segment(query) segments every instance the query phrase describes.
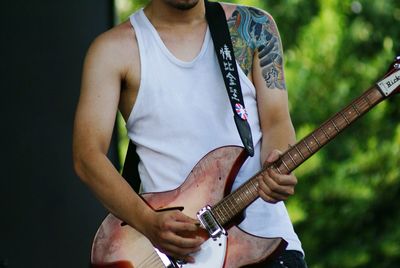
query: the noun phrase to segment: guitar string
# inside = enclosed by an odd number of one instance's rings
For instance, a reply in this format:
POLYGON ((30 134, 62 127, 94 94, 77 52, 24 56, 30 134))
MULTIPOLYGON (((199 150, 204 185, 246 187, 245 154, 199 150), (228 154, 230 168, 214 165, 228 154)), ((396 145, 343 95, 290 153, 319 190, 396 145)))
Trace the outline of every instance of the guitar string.
MULTIPOLYGON (((289 172, 299 165, 298 161, 305 160, 333 138, 362 115, 370 108, 380 101, 380 97, 375 87, 352 102, 346 107, 326 122, 319 128, 297 145, 289 148, 288 153, 282 156, 282 165, 274 165, 278 172, 281 172, 280 168, 284 167, 289 172), (295 158, 291 152, 296 149, 299 154, 295 154, 295 158), (336 133, 332 132, 333 128, 336 133), (307 152, 303 152, 305 148, 307 152), (299 156, 303 159, 298 159, 299 156)), ((244 188, 235 193, 228 197, 220 203, 216 210, 219 216, 220 211, 223 215, 224 222, 234 215, 239 211, 241 211, 240 206, 245 206, 245 202, 244 198, 246 198, 248 203, 251 199, 250 194, 253 194, 257 187, 252 180, 250 184, 246 184, 244 188), (250 185, 254 187, 254 189, 249 189, 250 185), (233 210, 228 208, 230 204, 233 210)))
MULTIPOLYGON (((313 143, 308 140, 312 138, 318 146, 316 149, 320 148, 322 144, 329 141, 331 137, 325 129, 332 130, 329 126, 331 122, 338 133, 341 131, 343 122, 345 127, 358 117, 353 117, 350 119, 346 117, 346 113, 351 115, 352 111, 348 111, 352 108, 354 112, 358 115, 360 115, 360 112, 357 108, 358 105, 363 111, 363 97, 359 97, 361 98, 357 99, 333 118, 323 125, 318 129, 309 137, 303 141, 304 145, 311 155, 315 152, 311 147, 313 143), (321 130, 326 138, 323 142, 321 136, 316 136, 318 130, 321 130), (344 121, 340 119, 342 118, 344 121)), ((226 215, 231 216, 232 212, 228 210, 224 205, 230 203, 237 212, 237 201, 243 201, 244 200, 243 196, 248 197, 245 192, 240 192, 236 195, 231 196, 237 199, 232 199, 228 198, 226 202, 221 202, 222 208, 225 212, 224 215, 224 219, 226 219, 226 215)), ((289 172, 291 171, 290 164, 283 157, 281 160, 287 171, 289 172)), ((297 164, 295 160, 289 150, 289 158, 293 163, 296 168, 297 164)), ((305 158, 299 150, 300 157, 305 158)), ((279 166, 275 166, 278 171, 280 171, 279 166)), ((367 104, 367 110, 369 107, 367 104)), ((219 211, 219 209, 215 211, 219 211)))
MULTIPOLYGON (((305 158, 299 148, 295 148, 303 159, 307 158, 332 139, 332 130, 331 125, 333 125, 337 133, 339 133, 356 119, 369 108, 371 107, 371 103, 369 99, 371 93, 360 97, 342 110, 333 118, 328 121, 308 137, 303 140, 303 144, 297 144, 301 146, 304 144, 308 152, 305 158), (319 133, 323 135, 318 135, 319 133), (316 144, 315 151, 314 148, 316 144)), ((222 213, 224 217, 220 217, 225 221, 227 220, 241 210, 239 207, 245 203, 244 198, 248 201, 251 200, 250 195, 254 189, 249 189, 250 184, 244 186, 243 191, 239 191, 231 196, 228 196, 226 200, 222 201, 215 210, 219 217, 221 213, 222 213)), ((283 165, 289 173, 292 169, 292 165, 288 162, 293 162, 293 168, 297 166, 297 162, 293 156, 288 152, 281 160, 283 165), (285 157, 288 155, 289 158, 285 157)), ((280 172, 280 166, 276 165, 277 172, 280 172)), ((251 187, 257 186, 252 183, 251 187)))
MULTIPOLYGON (((307 137, 304 141, 305 148, 311 153, 315 152, 311 149, 309 138, 310 139, 314 139, 320 147, 315 148, 318 149, 327 142, 329 141, 335 136, 335 133, 332 133, 332 125, 336 131, 336 134, 340 133, 345 127, 351 123, 360 116, 367 110, 376 102, 375 97, 373 102, 371 102, 370 97, 373 94, 377 94, 374 92, 370 92, 361 96, 345 108, 335 116, 330 119, 312 134, 311 137, 307 137), (322 131, 322 135, 317 135, 318 131, 322 131), (322 139, 325 135, 326 140, 322 139), (354 115, 353 111, 354 111, 357 116, 354 115), (334 135, 333 137, 330 135, 334 135), (351 118, 348 117, 351 116, 351 118)), ((291 147, 289 148, 288 155, 295 167, 299 165, 296 163, 297 153, 294 158, 292 154, 293 149, 297 150, 300 157, 305 161, 304 150, 302 154, 300 147, 303 145, 299 143, 297 146, 291 147)), ((281 159, 284 161, 286 159, 281 159)))
POLYGON ((165 268, 165 267, 157 253, 154 250, 151 255, 144 259, 143 262, 140 263, 138 267, 143 268, 157 268, 157 267, 161 268, 165 268))

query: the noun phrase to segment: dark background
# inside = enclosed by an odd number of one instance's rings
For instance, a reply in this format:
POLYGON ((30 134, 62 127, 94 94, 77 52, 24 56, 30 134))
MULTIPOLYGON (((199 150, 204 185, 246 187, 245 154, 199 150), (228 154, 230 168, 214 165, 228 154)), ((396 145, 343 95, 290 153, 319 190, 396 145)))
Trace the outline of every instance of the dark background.
MULTIPOLYGON (((89 261, 91 241, 95 232, 106 212, 73 172, 71 150, 73 117, 79 94, 81 70, 85 53, 93 38, 113 25, 113 4, 112 0, 36 1, 2 1, 1 14, 1 103, 0 108, 2 118, 1 125, 2 141, 0 187, 0 267, 87 267, 89 261)), ((116 159, 115 146, 113 146, 112 158, 116 159)))

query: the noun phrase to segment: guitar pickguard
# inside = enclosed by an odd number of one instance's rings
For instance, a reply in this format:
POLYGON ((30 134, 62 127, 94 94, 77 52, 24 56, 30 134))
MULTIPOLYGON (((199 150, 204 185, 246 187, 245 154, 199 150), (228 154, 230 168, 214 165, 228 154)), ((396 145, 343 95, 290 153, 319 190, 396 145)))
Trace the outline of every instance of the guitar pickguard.
POLYGON ((224 235, 220 237, 215 239, 209 239, 204 242, 201 246, 201 250, 198 252, 192 255, 195 259, 195 263, 191 263, 179 264, 168 258, 168 256, 160 252, 156 249, 157 252, 160 258, 163 262, 166 268, 173 268, 177 267, 182 268, 193 268, 216 267, 223 267, 226 252, 227 244, 227 237, 224 235))

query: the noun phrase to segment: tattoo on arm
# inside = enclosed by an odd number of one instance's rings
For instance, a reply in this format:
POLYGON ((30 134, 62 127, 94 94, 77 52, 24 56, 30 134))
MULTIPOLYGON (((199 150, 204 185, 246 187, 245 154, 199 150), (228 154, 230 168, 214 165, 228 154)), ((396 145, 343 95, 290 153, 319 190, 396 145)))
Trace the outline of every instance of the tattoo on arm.
POLYGON ((257 50, 262 74, 268 88, 276 88, 286 90, 283 71, 283 62, 281 42, 277 28, 272 18, 268 15, 257 9, 249 7, 238 6, 228 21, 228 24, 234 49, 235 56, 245 74, 248 75, 252 69, 253 57, 257 50))

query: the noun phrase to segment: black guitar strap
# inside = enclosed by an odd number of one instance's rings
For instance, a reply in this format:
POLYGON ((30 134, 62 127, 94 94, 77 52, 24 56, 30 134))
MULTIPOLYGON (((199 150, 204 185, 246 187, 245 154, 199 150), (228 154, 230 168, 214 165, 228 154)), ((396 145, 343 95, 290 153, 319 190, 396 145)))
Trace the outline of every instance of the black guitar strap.
POLYGON ((123 168, 122 172, 122 176, 130 185, 136 193, 139 193, 140 187, 141 182, 138 169, 138 166, 140 159, 136 151, 136 145, 129 138, 129 143, 127 151, 123 168))
MULTIPOLYGON (((249 156, 254 156, 254 149, 251 131, 247 118, 247 114, 243 98, 237 66, 231 39, 226 19, 225 13, 221 5, 217 2, 211 2, 205 0, 206 16, 221 71, 234 115, 234 120, 245 149, 249 156)), ((138 169, 139 157, 136 152, 136 147, 132 141, 130 140, 122 173, 122 175, 136 192, 139 192, 140 186, 140 179, 138 169)))
POLYGON ((250 157, 254 155, 254 149, 251 131, 247 118, 247 114, 243 98, 237 66, 232 43, 226 19, 225 13, 221 5, 217 2, 211 2, 205 0, 206 14, 206 18, 208 22, 210 31, 224 81, 234 115, 234 120, 244 147, 250 157))

